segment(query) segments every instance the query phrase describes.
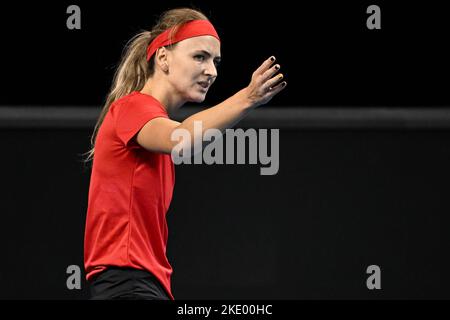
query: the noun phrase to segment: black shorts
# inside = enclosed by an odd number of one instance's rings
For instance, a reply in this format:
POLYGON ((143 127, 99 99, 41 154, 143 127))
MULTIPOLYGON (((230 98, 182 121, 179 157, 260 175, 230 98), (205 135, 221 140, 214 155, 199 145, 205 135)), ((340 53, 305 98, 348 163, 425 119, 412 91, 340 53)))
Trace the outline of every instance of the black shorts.
POLYGON ((112 299, 129 300, 171 300, 169 296, 161 284, 155 276, 149 272, 132 268, 107 267, 108 268, 95 277, 90 284, 91 300, 108 300, 112 299))

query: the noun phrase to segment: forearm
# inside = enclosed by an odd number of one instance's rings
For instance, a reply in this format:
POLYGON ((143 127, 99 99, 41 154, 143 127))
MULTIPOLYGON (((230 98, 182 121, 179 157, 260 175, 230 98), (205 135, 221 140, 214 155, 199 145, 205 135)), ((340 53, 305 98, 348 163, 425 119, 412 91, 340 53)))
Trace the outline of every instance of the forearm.
POLYGON ((193 138, 195 133, 200 133, 198 132, 194 132, 194 122, 201 122, 202 133, 209 129, 217 129, 223 132, 225 129, 233 126, 247 115, 253 108, 243 91, 242 90, 217 105, 197 113, 185 119, 177 128, 188 130, 193 138))

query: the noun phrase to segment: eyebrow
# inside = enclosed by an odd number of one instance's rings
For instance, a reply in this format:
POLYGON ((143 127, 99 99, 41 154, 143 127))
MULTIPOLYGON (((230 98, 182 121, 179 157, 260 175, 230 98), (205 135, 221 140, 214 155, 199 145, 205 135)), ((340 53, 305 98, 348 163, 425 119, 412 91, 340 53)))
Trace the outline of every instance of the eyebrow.
MULTIPOLYGON (((203 50, 197 50, 197 52, 200 52, 208 56, 209 57, 213 56, 210 54, 212 53, 207 52, 209 51, 203 50)), ((214 60, 219 61, 221 61, 221 57, 220 56, 216 56, 214 59, 214 60)))

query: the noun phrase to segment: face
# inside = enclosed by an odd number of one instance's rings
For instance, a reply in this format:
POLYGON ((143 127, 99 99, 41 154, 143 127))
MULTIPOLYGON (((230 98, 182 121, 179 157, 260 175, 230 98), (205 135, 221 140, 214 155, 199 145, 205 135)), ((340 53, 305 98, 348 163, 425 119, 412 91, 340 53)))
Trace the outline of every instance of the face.
POLYGON ((184 102, 203 102, 205 98, 209 88, 215 80, 217 76, 217 67, 220 61, 220 43, 214 36, 201 36, 190 38, 179 42, 172 50, 168 51, 167 59, 169 70, 167 77, 171 86, 179 97, 184 102))

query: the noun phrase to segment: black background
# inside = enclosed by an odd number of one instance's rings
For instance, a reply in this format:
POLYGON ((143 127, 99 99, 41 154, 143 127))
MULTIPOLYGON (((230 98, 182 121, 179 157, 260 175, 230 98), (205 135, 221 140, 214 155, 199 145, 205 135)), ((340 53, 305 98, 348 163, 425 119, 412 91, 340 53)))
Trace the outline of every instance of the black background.
POLYGON ((393 2, 319 1, 282 1, 253 3, 242 1, 128 1, 125 5, 108 2, 78 1, 81 10, 82 30, 69 30, 66 26, 66 8, 73 2, 15 2, 2 10, 0 22, 2 37, 2 75, 9 87, 2 92, 2 103, 9 105, 75 105, 100 106, 103 102, 125 43, 140 30, 150 28, 160 13, 169 8, 191 5, 204 11, 216 26, 222 41, 222 61, 217 82, 212 88, 205 104, 215 104, 248 84, 251 74, 263 60, 273 54, 277 57, 291 89, 274 99, 270 104, 295 107, 300 105, 371 106, 403 106, 450 105, 445 83, 450 70, 449 51, 446 41, 449 29, 444 2, 419 2, 397 1, 393 2), (370 30, 366 27, 367 7, 375 3, 381 7, 381 30, 370 30))
MULTIPOLYGON (((258 165, 223 166, 189 165, 178 166, 174 196, 168 215, 169 231, 168 257, 174 268, 173 289, 176 299, 360 299, 449 298, 449 217, 448 189, 450 152, 448 131, 378 130, 280 130, 280 172, 273 176, 260 176, 258 165), (366 267, 379 264, 382 274, 382 290, 367 290, 366 267)), ((138 31, 150 27, 161 12, 173 7, 194 5, 210 17, 222 38, 222 59, 218 79, 208 95, 205 107, 219 102, 248 84, 251 74, 266 57, 276 55, 288 82, 286 90, 270 102, 265 108, 315 106, 340 107, 401 106, 411 108, 450 105, 447 77, 449 73, 448 19, 442 2, 386 2, 320 1, 309 3, 289 1, 258 3, 201 1, 53 2, 16 2, 2 8, 0 22, 2 91, 0 102, 2 106, 102 107, 124 44, 138 31), (382 30, 368 30, 366 9, 372 3, 381 7, 382 30), (81 9, 81 30, 68 30, 66 8, 77 3, 81 9)), ((90 172, 82 163, 80 154, 88 150, 91 129, 2 129, 0 133, 3 148, 0 166, 3 170, 0 211, 2 215, 0 241, 4 248, 0 270, 0 299, 84 299, 88 297, 88 285, 83 281, 81 290, 68 290, 66 268, 70 265, 83 266, 83 237, 90 172)))

